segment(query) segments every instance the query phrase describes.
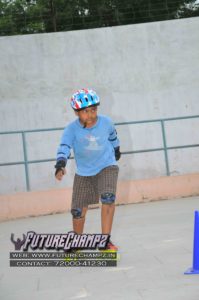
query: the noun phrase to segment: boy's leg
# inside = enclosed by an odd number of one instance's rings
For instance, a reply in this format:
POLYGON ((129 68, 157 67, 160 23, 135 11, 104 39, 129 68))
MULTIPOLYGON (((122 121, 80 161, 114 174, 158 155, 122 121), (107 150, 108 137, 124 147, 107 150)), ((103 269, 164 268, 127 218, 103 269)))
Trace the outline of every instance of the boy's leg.
POLYGON ((101 223, 102 233, 105 234, 111 234, 112 227, 115 209, 115 198, 117 185, 117 181, 119 169, 118 166, 111 166, 106 168, 101 171, 98 177, 98 185, 100 193, 102 205, 101 210, 101 223))
POLYGON ((82 234, 83 232, 85 220, 86 212, 87 214, 88 207, 83 207, 81 213, 80 211, 81 215, 82 216, 78 216, 77 214, 77 210, 73 209, 72 211, 73 219, 73 231, 77 234, 82 234))
POLYGON ((111 234, 112 227, 114 214, 115 210, 115 204, 113 203, 111 204, 102 204, 101 213, 101 220, 102 234, 111 234))
POLYGON ((84 229, 85 217, 88 209, 88 205, 92 204, 97 202, 98 198, 92 186, 90 177, 86 176, 82 176, 75 174, 73 186, 72 204, 71 211, 73 218, 73 230, 78 234, 82 234, 84 229))

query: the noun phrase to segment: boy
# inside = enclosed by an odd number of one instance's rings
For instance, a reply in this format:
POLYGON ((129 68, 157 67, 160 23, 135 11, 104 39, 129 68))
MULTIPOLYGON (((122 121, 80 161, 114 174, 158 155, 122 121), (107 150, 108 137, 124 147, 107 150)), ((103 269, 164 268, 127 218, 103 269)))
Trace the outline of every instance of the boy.
MULTIPOLYGON (((60 181, 66 172, 65 168, 67 160, 70 156, 70 150, 73 149, 77 167, 77 171, 74 178, 71 213, 73 218, 73 229, 75 233, 82 234, 84 226, 86 213, 88 208, 88 205, 98 203, 100 198, 102 203, 101 214, 101 220, 102 234, 111 234, 113 220, 115 208, 115 199, 118 173, 119 169, 116 162, 120 157, 120 152, 119 141, 117 137, 117 133, 112 122, 108 117, 101 115, 97 115, 97 108, 100 103, 99 98, 93 90, 83 89, 78 91, 71 97, 71 105, 75 112, 77 119, 66 127, 62 136, 61 143, 57 152, 57 158, 55 176, 60 181)), ((110 240, 107 245, 107 249, 116 250, 118 249, 110 240)))

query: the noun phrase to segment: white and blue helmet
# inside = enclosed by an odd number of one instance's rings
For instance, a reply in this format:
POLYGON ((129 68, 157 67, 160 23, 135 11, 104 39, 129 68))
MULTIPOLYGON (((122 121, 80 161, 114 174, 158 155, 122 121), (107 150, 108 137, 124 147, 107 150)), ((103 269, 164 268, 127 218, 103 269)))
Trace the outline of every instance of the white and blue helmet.
POLYGON ((88 107, 95 106, 99 105, 100 103, 99 97, 96 93, 96 92, 90 89, 83 89, 79 90, 75 93, 73 95, 71 99, 71 104, 72 108, 76 111, 79 111, 84 109, 88 107))

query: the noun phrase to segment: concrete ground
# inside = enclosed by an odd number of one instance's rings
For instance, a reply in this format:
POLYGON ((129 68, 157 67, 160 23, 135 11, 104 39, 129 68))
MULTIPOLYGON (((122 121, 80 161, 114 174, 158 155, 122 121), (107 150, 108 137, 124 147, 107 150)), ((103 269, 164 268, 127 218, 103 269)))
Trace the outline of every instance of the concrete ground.
MULTIPOLYGON (((9 267, 9 252, 14 251, 13 245, 10 240, 11 232, 15 233, 15 237, 22 237, 23 233, 32 230, 38 233, 65 233, 71 230, 71 217, 69 213, 30 218, 11 221, 0 224, 0 299, 4 300, 43 299, 53 300, 76 299, 84 299, 107 300, 113 299, 128 300, 199 300, 199 275, 184 275, 184 271, 192 265, 193 232, 194 210, 199 210, 199 197, 187 198, 139 204, 133 204, 117 207, 112 235, 114 242, 119 246, 120 260, 117 267, 98 268, 84 267, 80 268, 54 267, 35 267, 23 268, 9 267)), ((100 232, 100 209, 93 209, 88 212, 85 232, 94 233, 100 232)))

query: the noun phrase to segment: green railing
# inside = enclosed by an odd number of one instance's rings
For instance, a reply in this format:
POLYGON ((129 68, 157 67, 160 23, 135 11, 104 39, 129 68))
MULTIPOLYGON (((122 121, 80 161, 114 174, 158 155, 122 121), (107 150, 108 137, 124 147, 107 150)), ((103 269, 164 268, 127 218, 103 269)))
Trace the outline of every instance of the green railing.
MULTIPOLYGON (((146 149, 134 151, 129 151, 123 152, 121 153, 125 155, 130 154, 134 154, 147 152, 162 151, 164 152, 165 165, 166 175, 170 177, 170 171, 168 155, 168 150, 181 149, 186 148, 199 147, 199 144, 195 144, 179 146, 168 147, 167 144, 167 140, 165 128, 165 123, 167 122, 179 120, 199 118, 199 115, 192 115, 194 116, 190 116, 171 118, 157 119, 137 121, 115 123, 116 126, 120 126, 137 124, 152 123, 159 123, 161 127, 163 147, 158 148, 146 149)), ((21 134, 22 139, 23 151, 23 156, 24 160, 22 161, 13 162, 5 163, 1 163, 0 166, 20 165, 24 165, 25 170, 26 186, 27 191, 31 190, 30 189, 29 170, 28 166, 30 165, 28 164, 40 163, 44 162, 55 161, 55 158, 50 159, 34 160, 28 160, 26 140, 26 134, 29 133, 37 132, 52 131, 59 131, 65 129, 63 128, 49 128, 47 129, 26 130, 22 131, 16 131, 0 132, 0 135, 15 134, 21 134)), ((73 157, 69 158, 73 160, 73 157)))

